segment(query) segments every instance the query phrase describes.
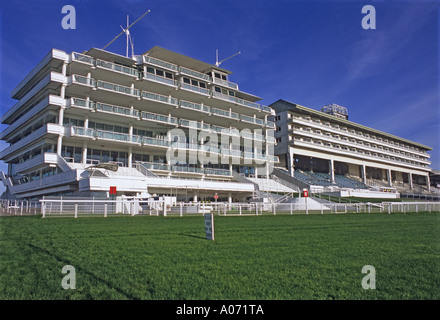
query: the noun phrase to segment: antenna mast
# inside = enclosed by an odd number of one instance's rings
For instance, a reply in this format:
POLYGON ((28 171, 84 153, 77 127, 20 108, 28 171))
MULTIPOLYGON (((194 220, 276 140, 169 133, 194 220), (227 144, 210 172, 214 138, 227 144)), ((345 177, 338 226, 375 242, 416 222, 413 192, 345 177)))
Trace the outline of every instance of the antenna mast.
POLYGON ((130 28, 147 14, 151 11, 149 9, 148 11, 144 13, 144 14, 131 24, 129 26, 129 17, 127 14, 127 26, 125 30, 121 25, 122 31, 121 33, 120 33, 114 38, 108 44, 102 48, 103 50, 105 49, 111 44, 119 37, 124 33, 125 33, 127 37, 126 52, 126 56, 128 57, 129 40, 131 43, 132 51, 132 55, 134 55, 134 51, 133 44, 129 30, 130 28))
POLYGON ((229 57, 219 62, 218 59, 218 49, 216 49, 216 67, 219 67, 221 63, 222 63, 227 60, 230 59, 235 56, 239 54, 241 54, 241 52, 240 51, 229 57))

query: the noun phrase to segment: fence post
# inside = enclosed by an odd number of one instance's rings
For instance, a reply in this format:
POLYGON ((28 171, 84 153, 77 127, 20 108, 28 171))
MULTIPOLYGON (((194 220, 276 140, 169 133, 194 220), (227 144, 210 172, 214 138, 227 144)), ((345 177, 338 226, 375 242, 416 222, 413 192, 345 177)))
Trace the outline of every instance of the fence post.
POLYGON ((242 215, 242 207, 240 203, 239 206, 239 214, 242 215))
POLYGON ((42 213, 42 217, 45 218, 46 206, 45 202, 44 201, 44 197, 42 203, 41 207, 42 213))
POLYGON ((323 215, 323 204, 321 202, 321 215, 323 215))
POLYGON ((79 204, 75 203, 75 218, 77 218, 78 210, 78 205, 79 204))
POLYGON ((391 203, 388 203, 388 213, 390 216, 391 212, 391 203))
POLYGON ((107 203, 105 203, 104 206, 104 217, 107 217, 107 203))
POLYGON ((183 205, 181 201, 180 203, 180 217, 184 216, 183 215, 183 205))
POLYGON ((293 212, 293 203, 290 203, 290 213, 292 216, 293 212))
POLYGON ((307 214, 308 216, 308 209, 307 198, 303 198, 305 199, 306 216, 307 214))

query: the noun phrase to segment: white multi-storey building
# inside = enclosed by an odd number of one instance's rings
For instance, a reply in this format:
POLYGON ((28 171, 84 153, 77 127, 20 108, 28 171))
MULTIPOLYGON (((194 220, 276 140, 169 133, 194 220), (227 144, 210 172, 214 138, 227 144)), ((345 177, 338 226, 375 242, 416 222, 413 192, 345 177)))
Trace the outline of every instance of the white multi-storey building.
POLYGON ((303 182, 309 185, 337 185, 355 188, 361 188, 375 186, 402 191, 410 191, 422 193, 430 190, 429 174, 431 171, 428 151, 430 147, 349 121, 347 109, 337 105, 324 106, 320 111, 315 110, 282 100, 279 100, 269 106, 276 110, 276 114, 273 118, 276 124, 275 137, 277 144, 275 148, 275 155, 279 156, 281 165, 288 169, 291 175, 298 179, 298 183, 303 182))
POLYGON ((11 196, 27 198, 49 195, 108 195, 111 187, 116 187, 117 194, 133 195, 140 194, 174 195, 189 200, 212 198, 216 193, 220 200, 241 200, 253 193, 255 185, 241 176, 269 177, 271 165, 278 160, 273 154, 274 142, 273 131, 275 124, 267 119, 273 109, 256 103, 261 99, 240 90, 237 84, 229 81, 230 71, 159 47, 155 47, 144 54, 130 58, 95 48, 83 53, 68 53, 55 49, 51 50, 11 93, 12 97, 18 101, 0 119, 7 126, 0 137, 10 145, 0 152, 0 159, 8 164, 8 172, 0 175, 11 196))

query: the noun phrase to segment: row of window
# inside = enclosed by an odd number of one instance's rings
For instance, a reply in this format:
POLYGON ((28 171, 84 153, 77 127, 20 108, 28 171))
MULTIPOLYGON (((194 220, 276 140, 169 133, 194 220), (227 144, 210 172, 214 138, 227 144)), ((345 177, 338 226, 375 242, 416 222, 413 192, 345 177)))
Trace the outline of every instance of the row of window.
POLYGON ((302 116, 294 114, 288 113, 288 118, 290 118, 312 122, 339 130, 345 132, 346 132, 374 140, 382 142, 395 146, 424 153, 424 151, 416 147, 406 145, 400 142, 391 140, 392 139, 385 138, 364 132, 359 131, 355 128, 351 128, 334 123, 329 122, 307 116, 302 116))
POLYGON ((312 143, 318 145, 323 145, 323 146, 341 150, 346 151, 355 152, 359 154, 364 154, 368 156, 372 156, 376 157, 395 161, 405 163, 416 165, 423 167, 428 167, 426 166, 428 165, 417 162, 385 155, 378 153, 367 151, 361 149, 333 144, 326 142, 305 137, 294 136, 294 140, 308 143, 312 143))
MULTIPOLYGON (((364 141, 360 140, 356 140, 356 139, 329 133, 330 132, 322 132, 319 130, 312 128, 296 126, 295 124, 294 129, 309 132, 313 132, 314 134, 321 135, 331 138, 349 142, 353 144, 364 145, 364 146, 393 153, 400 155, 411 157, 417 159, 424 159, 418 155, 413 154, 395 149, 381 146, 364 141)), ((289 130, 291 127, 289 124, 289 130)))
MULTIPOLYGON (((156 68, 147 65, 146 69, 147 73, 160 77, 166 78, 172 80, 176 79, 175 78, 173 73, 156 68)), ((190 78, 186 77, 183 77, 183 83, 198 87, 205 89, 209 86, 205 82, 190 78)), ((221 80, 227 81, 227 79, 226 75, 223 75, 218 73, 214 73, 215 78, 217 78, 221 80)), ((220 87, 215 87, 216 92, 222 92, 220 87)), ((233 91, 229 91, 229 95, 231 95, 235 96, 235 93, 233 91)))

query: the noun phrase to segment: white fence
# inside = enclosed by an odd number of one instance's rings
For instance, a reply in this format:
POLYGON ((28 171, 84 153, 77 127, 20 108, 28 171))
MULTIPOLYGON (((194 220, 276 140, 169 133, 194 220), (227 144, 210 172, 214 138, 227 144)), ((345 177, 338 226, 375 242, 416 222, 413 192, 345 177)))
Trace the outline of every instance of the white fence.
POLYGON ((440 212, 440 202, 394 202, 372 203, 350 203, 340 204, 332 203, 330 204, 324 203, 319 206, 308 207, 307 203, 213 203, 188 203, 178 202, 171 204, 161 201, 133 199, 126 198, 117 200, 94 200, 46 199, 40 200, 41 204, 41 212, 43 217, 56 216, 68 216, 72 217, 87 216, 113 216, 132 215, 179 216, 200 215, 206 213, 228 216, 262 215, 295 214, 327 214, 350 213, 384 213, 388 214, 400 212, 440 212))
POLYGON ((40 213, 40 201, 16 200, 10 200, 0 199, 0 214, 5 215, 27 215, 36 214, 40 213))

